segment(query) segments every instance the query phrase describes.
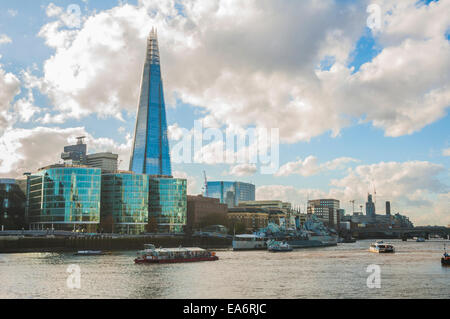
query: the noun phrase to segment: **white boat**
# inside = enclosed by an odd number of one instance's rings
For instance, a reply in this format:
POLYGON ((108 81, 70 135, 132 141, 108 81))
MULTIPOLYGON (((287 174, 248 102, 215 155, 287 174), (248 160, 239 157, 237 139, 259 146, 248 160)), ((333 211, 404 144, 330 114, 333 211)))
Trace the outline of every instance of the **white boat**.
POLYGON ((371 244, 369 250, 370 252, 379 253, 394 253, 395 251, 395 249, 393 245, 384 243, 383 241, 378 241, 378 242, 371 244))
POLYGON ((274 240, 269 240, 267 243, 268 251, 273 252, 288 252, 293 251, 293 249, 288 243, 284 241, 282 242, 274 240))
POLYGON ((267 248, 267 240, 266 238, 251 234, 245 234, 243 235, 238 235, 234 236, 232 246, 233 244, 233 250, 237 251, 252 250, 266 250, 267 248))

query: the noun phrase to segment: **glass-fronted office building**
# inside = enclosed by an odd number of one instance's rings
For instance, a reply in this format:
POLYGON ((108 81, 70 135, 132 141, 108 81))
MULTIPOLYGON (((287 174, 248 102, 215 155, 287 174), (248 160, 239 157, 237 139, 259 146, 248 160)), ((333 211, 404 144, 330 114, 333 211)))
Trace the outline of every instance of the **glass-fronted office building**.
POLYGON ((14 179, 0 179, 0 229, 9 230, 14 230, 21 229, 26 227, 25 220, 25 206, 26 198, 24 193, 14 179))
POLYGON ((372 194, 368 194, 368 200, 366 203, 366 215, 374 219, 376 218, 376 209, 375 204, 373 201, 373 199, 372 194))
POLYGON ((178 179, 162 177, 154 177, 150 176, 149 181, 149 227, 154 224, 155 228, 153 231, 160 233, 182 233, 187 222, 187 181, 184 179, 178 179))
POLYGON ((212 181, 207 183, 207 189, 205 192, 204 196, 220 199, 220 203, 227 204, 229 208, 236 207, 238 206, 240 202, 247 201, 255 201, 255 185, 249 183, 237 182, 216 181, 212 181))
POLYGON ((35 229, 76 230, 90 232, 95 232, 99 231, 100 215, 101 181, 101 169, 82 166, 58 165, 53 165, 42 169, 37 173, 29 176, 28 191, 29 196, 28 201, 28 216, 31 229, 35 229))
POLYGON ((147 175, 127 173, 120 173, 116 174, 106 174, 102 175, 101 203, 101 227, 104 232, 110 233, 133 234, 138 234, 145 232, 148 221, 148 208, 149 186, 149 179, 147 175))
POLYGON ((141 84, 140 98, 139 102, 133 147, 130 163, 130 171, 140 174, 172 176, 171 168, 169 144, 167 129, 167 125, 165 105, 158 42, 156 31, 153 29, 148 38, 146 55, 141 84))

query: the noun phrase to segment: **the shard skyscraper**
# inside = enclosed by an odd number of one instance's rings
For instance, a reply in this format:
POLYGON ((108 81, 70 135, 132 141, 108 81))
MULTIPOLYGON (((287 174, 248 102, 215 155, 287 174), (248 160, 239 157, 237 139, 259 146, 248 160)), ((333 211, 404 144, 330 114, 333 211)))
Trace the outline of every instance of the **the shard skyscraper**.
POLYGON ((168 176, 172 176, 171 166, 165 105, 163 87, 163 83, 161 75, 160 59, 157 35, 156 31, 152 29, 147 41, 146 59, 143 71, 140 96, 137 117, 133 147, 130 163, 130 171, 140 174, 168 176))

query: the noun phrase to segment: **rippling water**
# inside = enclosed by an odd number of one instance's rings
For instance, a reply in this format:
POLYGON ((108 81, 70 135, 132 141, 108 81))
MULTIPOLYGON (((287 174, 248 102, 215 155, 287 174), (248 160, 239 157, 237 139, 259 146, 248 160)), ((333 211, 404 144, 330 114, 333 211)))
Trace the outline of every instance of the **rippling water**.
POLYGON ((289 253, 271 253, 263 251, 248 252, 218 251, 219 261, 200 263, 164 265, 136 265, 132 262, 136 252, 120 252, 107 256, 78 257, 71 254, 40 253, 0 255, 0 298, 219 298, 235 299, 250 298, 450 298, 450 267, 444 267, 439 263, 443 250, 443 241, 428 241, 424 243, 392 241, 396 248, 396 253, 387 255, 370 253, 368 247, 372 241, 360 241, 353 244, 340 244, 336 247, 296 250, 289 253), (67 289, 67 267, 71 264, 78 264, 81 269, 81 289, 67 289), (381 289, 369 289, 366 283, 367 277, 371 274, 366 272, 367 267, 372 264, 381 266, 381 289))

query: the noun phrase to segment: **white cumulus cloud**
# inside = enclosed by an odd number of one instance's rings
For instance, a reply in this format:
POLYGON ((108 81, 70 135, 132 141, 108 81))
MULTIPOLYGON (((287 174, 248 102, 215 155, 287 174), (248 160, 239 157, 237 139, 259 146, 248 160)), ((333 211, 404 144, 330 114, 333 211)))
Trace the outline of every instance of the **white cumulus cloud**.
POLYGON ((19 177, 26 172, 33 172, 42 167, 53 164, 58 163, 64 146, 74 144, 76 136, 87 136, 88 153, 101 152, 111 152, 119 154, 120 166, 121 169, 128 169, 129 160, 131 145, 131 137, 127 136, 127 143, 119 144, 108 138, 93 138, 83 127, 69 128, 65 129, 59 128, 38 127, 31 129, 22 129, 12 128, 7 130, 0 138, 0 171, 0 176, 11 177, 19 177))
POLYGON ((3 44, 5 44, 12 43, 12 39, 5 34, 0 34, 0 45, 3 44))
POLYGON ((173 0, 158 1, 140 1, 138 5, 121 4, 109 10, 92 13, 85 17, 80 30, 66 30, 60 14, 51 15, 59 19, 44 26, 39 34, 57 51, 45 64, 41 88, 50 97, 56 109, 66 117, 80 118, 92 113, 120 118, 121 111, 135 112, 137 96, 145 50, 145 39, 152 25, 158 27, 167 100, 173 104, 176 97, 187 103, 205 108, 205 117, 218 124, 280 128, 280 136, 284 142, 305 141, 329 131, 336 136, 342 127, 350 125, 350 117, 372 122, 374 126, 382 128, 388 136, 398 136, 412 133, 446 115, 450 100, 450 43, 444 36, 448 22, 449 1, 434 2, 427 6, 417 6, 415 0, 406 0, 400 5, 385 1, 380 1, 383 15, 383 27, 375 34, 385 49, 373 60, 365 64, 355 74, 347 65, 357 41, 366 26, 366 3, 301 1, 251 1, 189 0, 181 5, 173 0), (318 63, 326 57, 332 57, 335 62, 330 70, 317 70, 318 63))
POLYGON ((300 159, 297 161, 284 164, 278 171, 274 176, 288 176, 294 174, 305 176, 311 176, 319 174, 321 172, 329 170, 340 170, 345 169, 348 164, 354 162, 358 162, 358 160, 356 159, 345 157, 338 158, 321 164, 318 161, 317 157, 313 156, 307 156, 304 160, 300 159))

